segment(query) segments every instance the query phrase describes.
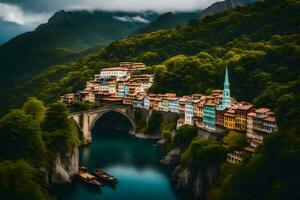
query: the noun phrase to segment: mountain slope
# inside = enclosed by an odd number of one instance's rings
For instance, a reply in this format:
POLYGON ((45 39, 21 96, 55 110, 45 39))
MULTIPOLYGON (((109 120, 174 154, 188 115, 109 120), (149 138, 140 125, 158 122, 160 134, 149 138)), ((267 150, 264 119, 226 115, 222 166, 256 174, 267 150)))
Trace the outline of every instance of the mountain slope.
MULTIPOLYGON (((13 93, 19 94, 23 97, 14 96, 9 93, 4 98, 18 98, 8 102, 20 102, 27 96, 35 95, 47 101, 52 101, 60 95, 64 93, 73 91, 82 87, 85 81, 91 78, 93 73, 97 72, 100 67, 109 66, 120 61, 142 61, 150 65, 163 63, 167 67, 161 75, 156 78, 156 84, 153 89, 157 92, 165 92, 172 91, 181 94, 187 94, 195 92, 204 92, 208 89, 219 88, 221 84, 224 61, 229 58, 233 60, 231 65, 235 74, 232 80, 233 93, 238 98, 243 100, 254 101, 259 105, 268 105, 273 108, 280 110, 278 101, 281 96, 296 90, 298 82, 292 84, 300 74, 299 70, 295 67, 300 60, 298 52, 299 45, 300 19, 299 15, 300 5, 295 1, 266 0, 248 6, 200 20, 194 21, 187 26, 179 29, 159 31, 147 34, 133 36, 121 41, 115 42, 103 49, 74 63, 52 67, 51 70, 47 70, 37 76, 33 79, 20 85, 13 93), (270 96, 268 94, 276 84, 286 84, 286 88, 278 91, 270 96), (196 55, 201 57, 208 53, 208 55, 203 57, 202 61, 193 60, 196 55), (164 62, 174 56, 174 61, 164 62), (281 73, 288 74, 283 79, 281 73), (33 93, 27 88, 35 88, 33 93), (204 69, 200 67, 206 62, 204 69), (238 68, 245 65, 246 69, 238 68), (244 77, 240 81, 237 77, 244 77), (283 53, 285 48, 288 54, 283 53), (176 57, 182 54, 186 55, 176 57), (189 71, 194 69, 197 71, 189 71)), ((294 106, 295 98, 288 103, 294 106)), ((7 105, 7 99, 5 99, 1 105, 7 105)), ((280 120, 285 120, 281 115, 280 120)))
POLYGON ((16 81, 20 82, 47 67, 56 64, 66 62, 80 56, 78 53, 87 49, 98 46, 99 47, 107 45, 113 41, 121 39, 126 37, 155 18, 157 14, 148 12, 146 15, 139 13, 113 12, 99 11, 92 12, 84 11, 79 11, 69 12, 61 11, 56 13, 49 19, 48 23, 41 25, 34 31, 25 33, 14 38, 8 42, 0 46, 0 71, 1 69, 0 79, 7 83, 0 86, 0 89, 6 87, 11 87, 16 81))
MULTIPOLYGON (((203 10, 200 16, 200 18, 213 15, 217 13, 223 12, 229 10, 231 10, 237 7, 245 6, 246 4, 247 3, 242 0, 227 0, 223 1, 217 2, 213 4, 207 8, 203 10)), ((250 3, 249 1, 248 3, 250 3)))
POLYGON ((137 33, 143 33, 156 31, 160 29, 170 29, 180 25, 186 25, 188 22, 190 20, 198 17, 200 13, 200 11, 194 11, 196 12, 182 13, 173 13, 171 12, 165 13, 161 15, 155 20, 148 25, 138 30, 137 33))

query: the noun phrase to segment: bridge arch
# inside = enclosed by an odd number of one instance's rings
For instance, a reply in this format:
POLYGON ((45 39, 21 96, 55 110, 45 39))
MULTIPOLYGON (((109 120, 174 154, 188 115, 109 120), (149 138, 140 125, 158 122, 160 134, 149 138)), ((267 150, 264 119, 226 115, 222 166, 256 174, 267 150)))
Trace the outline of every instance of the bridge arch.
POLYGON ((110 112, 115 112, 120 114, 128 119, 132 127, 132 130, 130 130, 130 134, 135 134, 136 128, 135 122, 134 122, 133 118, 134 114, 133 113, 133 109, 130 107, 114 105, 104 105, 104 106, 98 109, 73 113, 69 114, 69 119, 73 120, 76 125, 81 129, 83 135, 82 136, 84 140, 84 143, 90 143, 92 140, 92 130, 95 125, 96 122, 104 115, 110 112))
POLYGON ((91 133, 97 121, 99 121, 101 118, 102 117, 106 114, 111 113, 117 113, 123 116, 130 122, 132 129, 130 130, 129 131, 130 134, 135 134, 136 129, 135 124, 132 118, 125 113, 119 110, 115 109, 109 109, 111 110, 107 110, 103 112, 97 114, 97 116, 93 118, 94 119, 90 122, 89 126, 89 130, 91 133))

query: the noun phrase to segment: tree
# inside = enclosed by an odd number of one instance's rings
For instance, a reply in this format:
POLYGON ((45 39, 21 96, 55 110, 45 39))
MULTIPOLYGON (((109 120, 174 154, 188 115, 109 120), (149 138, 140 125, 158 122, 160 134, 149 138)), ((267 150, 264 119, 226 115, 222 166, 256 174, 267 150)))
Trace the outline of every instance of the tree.
POLYGON ((220 164, 226 160, 226 151, 224 147, 220 144, 216 142, 201 138, 195 138, 190 144, 188 148, 185 151, 182 156, 182 160, 181 161, 184 166, 189 166, 195 168, 214 166, 215 167, 219 167, 220 164))
POLYGON ((25 113, 31 115, 33 118, 34 119, 40 122, 44 119, 45 111, 46 111, 46 107, 45 107, 43 102, 35 98, 32 97, 31 96, 23 106, 23 109, 25 113))
POLYGON ((68 113, 67 109, 65 105, 61 103, 55 103, 50 106, 46 112, 44 120, 42 124, 42 128, 45 132, 44 137, 48 151, 48 153, 53 154, 59 152, 68 152, 72 151, 74 147, 80 143, 78 136, 77 126, 68 118, 68 113))
POLYGON ((44 158, 45 149, 45 145, 42 139, 42 133, 40 129, 39 123, 35 120, 33 120, 32 116, 27 114, 22 110, 13 110, 5 116, 0 120, 0 156, 5 159, 25 159, 33 163, 38 164, 42 162, 44 158))
POLYGON ((26 199, 35 200, 51 200, 46 190, 42 186, 38 184, 36 180, 40 179, 40 177, 37 169, 32 168, 29 164, 22 160, 14 161, 4 161, 0 162, 0 199, 7 200, 22 200, 26 199))
POLYGON ((242 133, 235 131, 229 131, 229 133, 225 136, 223 140, 226 145, 228 145, 228 150, 231 151, 240 150, 248 144, 247 141, 246 135, 242 133))
POLYGON ((184 151, 188 146, 193 139, 194 138, 197 136, 197 128, 192 126, 186 125, 182 125, 176 132, 176 134, 174 138, 173 145, 175 147, 181 148, 179 149, 182 151, 184 151))

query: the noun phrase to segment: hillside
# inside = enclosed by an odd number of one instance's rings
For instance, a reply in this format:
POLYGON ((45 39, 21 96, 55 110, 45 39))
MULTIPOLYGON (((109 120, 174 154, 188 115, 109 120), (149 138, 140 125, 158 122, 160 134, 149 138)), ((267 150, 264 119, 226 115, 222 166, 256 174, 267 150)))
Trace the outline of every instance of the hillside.
POLYGON ((231 10, 238 7, 241 7, 254 2, 258 0, 225 0, 223 1, 219 1, 213 4, 207 8, 202 11, 200 15, 200 18, 203 18, 207 16, 211 16, 215 14, 229 10, 231 10))
POLYGON ((199 11, 194 11, 196 12, 184 13, 173 13, 171 12, 165 13, 161 15, 155 20, 149 24, 144 27, 143 27, 136 32, 139 33, 144 33, 156 31, 160 29, 169 29, 173 28, 177 26, 185 25, 187 24, 189 20, 196 18, 200 15, 201 12, 199 11))
POLYGON ((150 12, 142 14, 140 13, 112 12, 100 11, 91 12, 85 11, 76 11, 70 12, 61 11, 56 13, 49 19, 48 23, 40 25, 36 30, 19 35, 8 42, 0 46, 0 66, 1 72, 0 77, 6 84, 1 85, 0 88, 10 87, 17 82, 21 82, 44 69, 52 65, 69 61, 79 57, 81 52, 93 47, 102 47, 112 42, 126 37, 155 18, 157 14, 150 12))
MULTIPOLYGON (((298 1, 290 1, 268 0, 231 11, 218 14, 212 17, 207 17, 201 20, 191 22, 188 26, 178 29, 161 31, 133 36, 121 41, 115 42, 106 48, 70 64, 54 66, 40 74, 31 80, 24 83, 12 92, 21 96, 5 93, 5 100, 0 103, 8 106, 7 99, 14 99, 9 101, 18 104, 27 96, 35 95, 49 102, 54 100, 63 93, 70 92, 82 87, 85 81, 91 78, 93 73, 96 73, 98 69, 124 60, 141 61, 151 65, 164 64, 156 74, 156 83, 152 89, 157 92, 176 92, 181 95, 196 92, 206 92, 210 89, 219 88, 221 84, 223 68, 227 59, 232 75, 232 83, 233 95, 242 100, 252 101, 259 105, 268 105, 280 113, 285 112, 281 102, 289 99, 289 103, 283 106, 295 107, 298 96, 293 93, 299 86, 298 77, 300 73, 296 66, 300 59, 299 54, 299 32, 300 28, 299 7, 298 1), (35 88, 33 92, 26 88, 35 88), (285 77, 280 76, 286 73, 285 77)), ((296 120, 297 111, 278 116, 282 122, 289 119, 296 120)))

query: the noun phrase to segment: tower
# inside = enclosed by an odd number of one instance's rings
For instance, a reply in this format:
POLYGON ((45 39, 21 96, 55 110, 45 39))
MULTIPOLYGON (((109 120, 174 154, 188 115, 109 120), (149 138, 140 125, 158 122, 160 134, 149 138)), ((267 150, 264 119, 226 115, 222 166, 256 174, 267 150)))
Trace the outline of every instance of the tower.
POLYGON ((221 102, 222 102, 221 105, 218 106, 218 110, 223 110, 227 108, 230 108, 231 106, 230 88, 229 77, 228 73, 228 69, 226 65, 225 74, 224 85, 223 92, 223 96, 221 102))

